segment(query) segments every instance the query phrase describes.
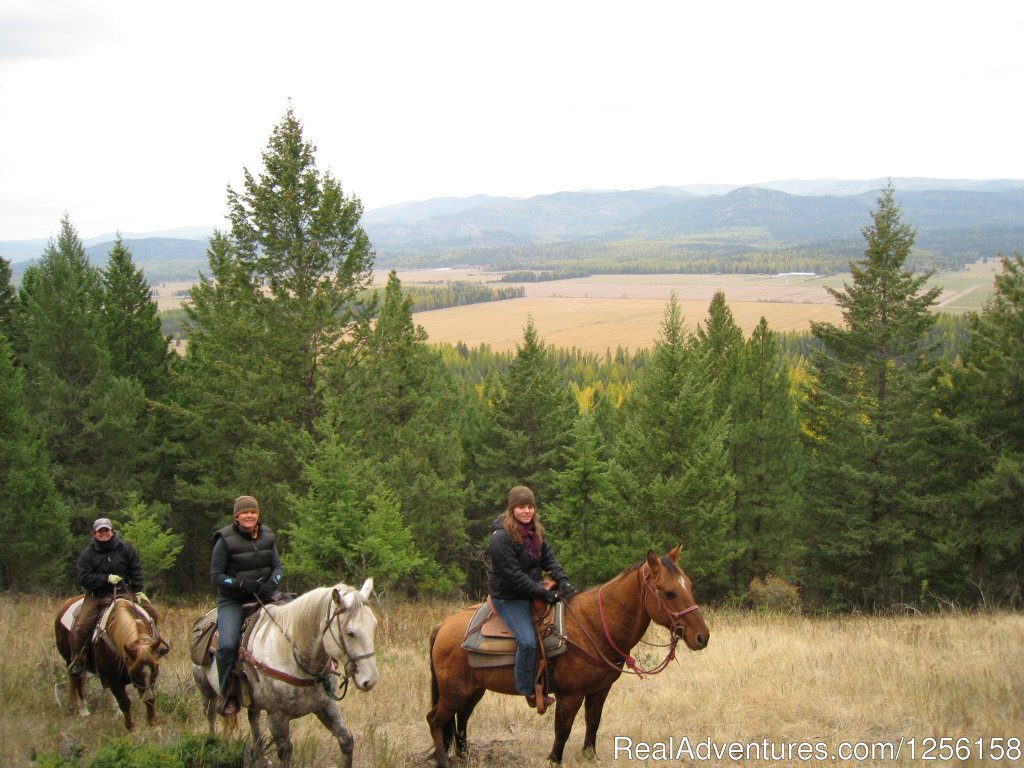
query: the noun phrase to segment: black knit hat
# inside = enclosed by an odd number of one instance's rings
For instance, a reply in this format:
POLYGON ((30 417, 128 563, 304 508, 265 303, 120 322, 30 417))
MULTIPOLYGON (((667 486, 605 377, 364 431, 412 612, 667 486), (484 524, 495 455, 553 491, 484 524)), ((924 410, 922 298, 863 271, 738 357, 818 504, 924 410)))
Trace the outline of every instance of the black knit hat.
POLYGON ((508 496, 508 503, 507 510, 513 510, 516 506, 527 505, 531 505, 536 506, 535 498, 533 492, 527 486, 516 486, 511 489, 508 496))

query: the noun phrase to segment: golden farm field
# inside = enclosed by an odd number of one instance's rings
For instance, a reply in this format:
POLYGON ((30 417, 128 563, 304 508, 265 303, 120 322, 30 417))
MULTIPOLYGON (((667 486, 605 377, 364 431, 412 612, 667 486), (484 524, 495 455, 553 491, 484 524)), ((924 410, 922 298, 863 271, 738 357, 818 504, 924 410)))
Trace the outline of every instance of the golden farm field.
MULTIPOLYGON (((707 608, 704 613, 711 632, 709 647, 700 653, 683 650, 665 672, 642 679, 626 675, 612 687, 596 741, 601 765, 692 766, 1020 766, 1024 716, 1024 615, 1001 613, 822 617, 771 615, 707 608), (705 750, 732 750, 721 759, 700 757, 705 750), (811 750, 812 759, 796 759, 797 749, 811 750)), ((5 767, 29 768, 42 753, 89 754, 126 734, 109 693, 90 677, 86 695, 94 714, 83 719, 67 710, 67 676, 53 643, 52 623, 59 599, 0 594, 0 743, 5 767)), ((354 768, 425 767, 430 741, 425 715, 429 708, 428 637, 434 623, 463 605, 441 601, 401 602, 388 600, 373 607, 380 621, 376 645, 381 682, 369 693, 351 691, 339 706, 356 740, 354 768)), ((538 716, 517 697, 486 694, 469 723, 470 758, 456 764, 461 768, 542 768, 553 739, 554 713, 538 716)), ((163 630, 174 648, 162 665, 157 697, 160 724, 149 728, 141 719, 131 743, 171 744, 184 733, 202 733, 206 726, 191 676, 186 647, 190 623, 210 607, 210 601, 163 607, 163 630)), ((295 768, 330 768, 338 764, 338 746, 313 716, 294 721, 295 768)), ((563 762, 569 768, 594 765, 582 756, 583 716, 578 714, 563 762)), ((665 648, 641 644, 633 652, 641 666, 651 667, 663 657, 665 648)), ((645 641, 664 644, 665 630, 652 627, 645 641)))
MULTIPOLYGON (((674 292, 689 328, 705 322, 709 303, 717 291, 723 291, 735 320, 747 336, 764 316, 773 332, 809 331, 811 321, 842 322, 841 312, 825 289, 827 285, 841 290, 849 274, 827 277, 803 275, 595 275, 590 277, 537 283, 523 283, 525 298, 416 313, 414 320, 426 330, 430 341, 440 343, 488 344, 497 351, 513 351, 520 342, 528 317, 532 317, 540 338, 549 346, 572 348, 599 354, 621 347, 632 351, 651 346, 659 335, 667 302, 674 292)), ((958 312, 979 309, 991 293, 997 263, 975 264, 966 270, 939 275, 932 279, 945 289, 938 302, 939 310, 958 312)), ((426 285, 461 280, 498 284, 499 275, 471 269, 454 270, 417 270, 397 273, 404 285, 426 285)), ((378 274, 376 284, 383 284, 385 278, 378 274)))

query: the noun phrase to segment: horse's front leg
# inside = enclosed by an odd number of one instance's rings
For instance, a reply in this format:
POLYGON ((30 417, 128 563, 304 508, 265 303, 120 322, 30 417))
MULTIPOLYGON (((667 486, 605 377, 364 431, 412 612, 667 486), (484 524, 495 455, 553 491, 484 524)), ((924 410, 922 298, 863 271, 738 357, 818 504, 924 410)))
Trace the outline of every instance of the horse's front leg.
POLYGON ((586 730, 583 745, 583 751, 593 756, 596 752, 596 737, 601 720, 605 701, 610 691, 610 686, 586 696, 585 717, 586 730))
POLYGON ((89 716, 90 712, 85 699, 84 690, 85 672, 77 675, 69 673, 70 705, 81 716, 89 716))
POLYGON ((354 748, 354 740, 350 731, 345 725, 335 702, 329 701, 324 707, 316 711, 316 715, 326 728, 328 728, 338 741, 342 753, 341 768, 351 768, 354 748))
POLYGON ((131 712, 131 702, 123 682, 117 681, 110 681, 110 688, 124 717, 124 722, 125 728, 129 731, 134 731, 134 723, 131 712))
MULTIPOLYGON (((285 714, 268 712, 268 722, 270 733, 275 744, 281 768, 290 768, 292 759, 293 747, 290 738, 290 718, 285 714)), ((250 727, 252 727, 252 717, 250 713, 250 727)), ((258 709, 256 723, 258 728, 258 709)))
POLYGON ((548 760, 555 763, 561 763, 565 745, 569 738, 574 720, 583 702, 583 694, 564 695, 560 694, 557 699, 555 714, 555 739, 548 760))

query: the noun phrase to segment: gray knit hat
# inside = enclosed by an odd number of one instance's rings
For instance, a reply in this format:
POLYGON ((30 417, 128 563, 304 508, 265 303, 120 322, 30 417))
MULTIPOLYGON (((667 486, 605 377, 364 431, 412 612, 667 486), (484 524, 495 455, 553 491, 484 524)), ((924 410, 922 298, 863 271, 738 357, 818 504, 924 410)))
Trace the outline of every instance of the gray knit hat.
POLYGON ((508 503, 507 510, 513 510, 516 506, 527 505, 531 505, 536 506, 535 498, 533 492, 527 486, 516 486, 511 489, 508 496, 508 503))

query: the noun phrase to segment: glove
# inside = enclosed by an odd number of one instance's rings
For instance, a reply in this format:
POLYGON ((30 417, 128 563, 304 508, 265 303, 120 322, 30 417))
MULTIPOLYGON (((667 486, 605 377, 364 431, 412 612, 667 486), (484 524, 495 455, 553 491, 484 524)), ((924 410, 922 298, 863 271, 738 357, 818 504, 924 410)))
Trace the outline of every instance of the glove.
POLYGON ((559 598, 558 593, 552 590, 542 588, 541 590, 540 597, 547 602, 553 604, 557 602, 559 598))
POLYGON ((107 578, 108 583, 112 585, 117 585, 123 580, 121 576, 117 574, 109 574, 107 578))
POLYGON ((235 579, 233 586, 240 591, 250 594, 255 594, 259 587, 259 582, 253 580, 235 579))
POLYGON ((567 603, 576 595, 576 591, 568 581, 564 581, 559 584, 558 593, 562 600, 567 603))
POLYGON ((262 602, 272 602, 276 589, 276 584, 271 580, 267 580, 267 581, 260 583, 256 594, 262 602))
POLYGON ((150 602, 148 597, 145 593, 140 591, 136 593, 136 597, 138 602, 146 602, 146 603, 150 602))

